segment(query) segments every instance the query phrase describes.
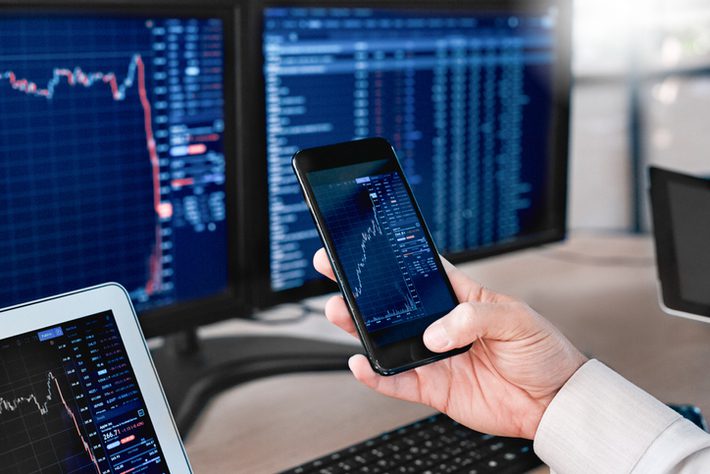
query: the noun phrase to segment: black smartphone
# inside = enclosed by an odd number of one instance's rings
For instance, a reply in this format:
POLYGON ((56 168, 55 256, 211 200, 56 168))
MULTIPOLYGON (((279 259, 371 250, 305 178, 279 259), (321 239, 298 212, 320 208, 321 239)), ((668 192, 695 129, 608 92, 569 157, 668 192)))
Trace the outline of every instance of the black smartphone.
POLYGON ((424 346, 422 334, 429 325, 452 310, 458 302, 444 269, 438 253, 393 149, 385 139, 372 138, 299 151, 293 158, 292 164, 334 270, 335 275, 373 369, 382 375, 391 375, 466 351, 466 347, 443 353, 434 353, 424 346))

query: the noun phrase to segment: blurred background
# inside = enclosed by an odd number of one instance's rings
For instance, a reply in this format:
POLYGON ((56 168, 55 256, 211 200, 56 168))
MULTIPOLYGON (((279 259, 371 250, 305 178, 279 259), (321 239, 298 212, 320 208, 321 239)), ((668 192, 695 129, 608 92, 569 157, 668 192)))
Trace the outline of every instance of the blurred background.
POLYGON ((649 231, 646 165, 653 164, 698 174, 710 174, 710 134, 707 127, 710 110, 710 3, 706 0, 574 0, 573 65, 574 80, 572 104, 570 199, 570 229, 649 231))

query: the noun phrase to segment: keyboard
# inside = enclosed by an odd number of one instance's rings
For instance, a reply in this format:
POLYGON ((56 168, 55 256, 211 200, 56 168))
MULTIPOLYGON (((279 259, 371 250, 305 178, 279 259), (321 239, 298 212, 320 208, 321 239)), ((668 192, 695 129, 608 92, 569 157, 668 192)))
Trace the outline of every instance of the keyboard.
POLYGON ((371 474, 386 473, 421 473, 426 474, 457 473, 478 474, 489 473, 506 474, 523 473, 542 464, 532 450, 532 441, 521 439, 497 437, 470 430, 442 414, 437 414, 312 461, 284 472, 284 474, 316 474, 361 473, 371 474))

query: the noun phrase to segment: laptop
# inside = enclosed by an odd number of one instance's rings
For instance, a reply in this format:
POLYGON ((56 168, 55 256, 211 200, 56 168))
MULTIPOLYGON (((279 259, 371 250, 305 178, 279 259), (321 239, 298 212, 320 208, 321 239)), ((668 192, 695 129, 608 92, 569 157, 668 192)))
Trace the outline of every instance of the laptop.
POLYGON ((0 474, 23 473, 179 474, 192 472, 188 460, 152 362, 133 307, 125 289, 117 284, 111 283, 0 310, 0 474))

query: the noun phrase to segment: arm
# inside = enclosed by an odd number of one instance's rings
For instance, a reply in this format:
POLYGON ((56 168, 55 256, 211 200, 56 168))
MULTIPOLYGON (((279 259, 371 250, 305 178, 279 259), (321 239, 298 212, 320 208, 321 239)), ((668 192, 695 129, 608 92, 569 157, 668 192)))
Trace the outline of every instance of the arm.
POLYGON ((585 364, 565 383, 549 405, 540 422, 534 442, 535 453, 556 472, 632 472, 636 473, 689 472, 707 472, 710 461, 710 436, 666 406, 598 361, 592 360, 585 364))

